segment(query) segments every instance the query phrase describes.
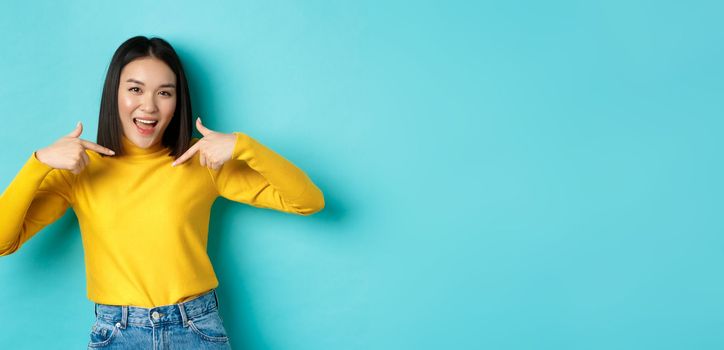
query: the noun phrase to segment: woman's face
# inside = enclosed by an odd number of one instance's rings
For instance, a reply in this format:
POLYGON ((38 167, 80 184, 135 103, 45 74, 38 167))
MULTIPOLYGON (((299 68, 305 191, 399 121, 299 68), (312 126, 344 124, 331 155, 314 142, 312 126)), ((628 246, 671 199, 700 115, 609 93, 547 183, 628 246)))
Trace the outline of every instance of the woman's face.
POLYGON ((147 148, 161 142, 164 131, 173 117, 176 106, 176 77, 172 70, 161 60, 151 57, 144 57, 129 62, 121 71, 118 93, 118 108, 124 135, 136 145, 142 148, 147 148), (152 124, 145 124, 137 119, 156 122, 152 124))

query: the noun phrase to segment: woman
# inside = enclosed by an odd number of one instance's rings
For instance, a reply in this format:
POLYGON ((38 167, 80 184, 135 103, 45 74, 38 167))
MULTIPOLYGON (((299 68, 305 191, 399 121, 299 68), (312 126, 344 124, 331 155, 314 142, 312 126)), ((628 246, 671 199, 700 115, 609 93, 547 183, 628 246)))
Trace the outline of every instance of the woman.
POLYGON ((302 215, 314 214, 324 208, 323 194, 304 172, 278 154, 242 132, 224 133, 207 129, 197 117, 195 125, 203 137, 192 138, 191 102, 185 73, 174 49, 163 39, 138 36, 123 42, 112 58, 103 88, 96 144, 81 138, 82 124, 52 144, 33 153, 0 198, 0 212, 4 213, 0 227, 0 255, 12 254, 40 230, 61 217, 70 205, 78 217, 84 251, 88 298, 95 303, 96 321, 91 330, 89 348, 149 349, 154 348, 229 349, 230 343, 218 312, 217 279, 206 251, 210 210, 218 195, 241 203, 302 215))

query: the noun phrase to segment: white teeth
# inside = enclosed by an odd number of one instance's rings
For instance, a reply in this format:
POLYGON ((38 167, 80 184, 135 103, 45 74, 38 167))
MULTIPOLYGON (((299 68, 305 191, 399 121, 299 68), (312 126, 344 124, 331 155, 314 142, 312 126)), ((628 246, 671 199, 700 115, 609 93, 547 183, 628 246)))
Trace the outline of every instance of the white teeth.
POLYGON ((141 122, 147 124, 154 124, 157 122, 155 121, 149 121, 141 119, 136 118, 135 120, 139 122, 141 122))

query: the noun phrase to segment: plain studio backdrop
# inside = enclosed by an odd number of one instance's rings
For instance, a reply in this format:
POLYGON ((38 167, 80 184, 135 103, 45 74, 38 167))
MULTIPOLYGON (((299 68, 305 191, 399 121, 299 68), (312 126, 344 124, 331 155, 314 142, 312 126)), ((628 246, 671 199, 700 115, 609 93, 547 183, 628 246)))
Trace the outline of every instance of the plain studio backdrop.
MULTIPOLYGON (((194 111, 209 129, 223 132, 244 131, 302 168, 325 193, 326 209, 307 218, 218 199, 211 213, 209 252, 219 278, 220 311, 235 348, 295 350, 372 349, 716 349, 724 348, 724 237, 722 167, 724 79, 724 6, 714 1, 387 1, 235 1, 126 3, 90 1, 9 1, 0 10, 0 165, 0 184, 5 188, 31 154, 73 130, 78 120, 84 122, 83 138, 95 141, 102 83, 111 56, 120 43, 134 35, 161 36, 176 48, 189 75, 194 111)), ((0 346, 4 349, 85 348, 94 318, 93 305, 86 297, 82 246, 76 217, 70 208, 65 216, 36 235, 15 254, 0 258, 0 346)))

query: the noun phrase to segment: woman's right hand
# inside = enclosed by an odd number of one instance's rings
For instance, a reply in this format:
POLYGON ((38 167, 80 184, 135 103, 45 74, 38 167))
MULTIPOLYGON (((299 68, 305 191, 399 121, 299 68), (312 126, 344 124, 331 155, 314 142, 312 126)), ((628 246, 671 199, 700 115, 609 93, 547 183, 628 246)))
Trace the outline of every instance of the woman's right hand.
POLYGON ((92 142, 78 138, 82 132, 82 124, 80 121, 74 130, 70 133, 64 136, 51 145, 35 152, 36 158, 43 163, 56 169, 66 169, 77 175, 89 164, 90 160, 85 151, 87 149, 113 156, 116 152, 92 142))

